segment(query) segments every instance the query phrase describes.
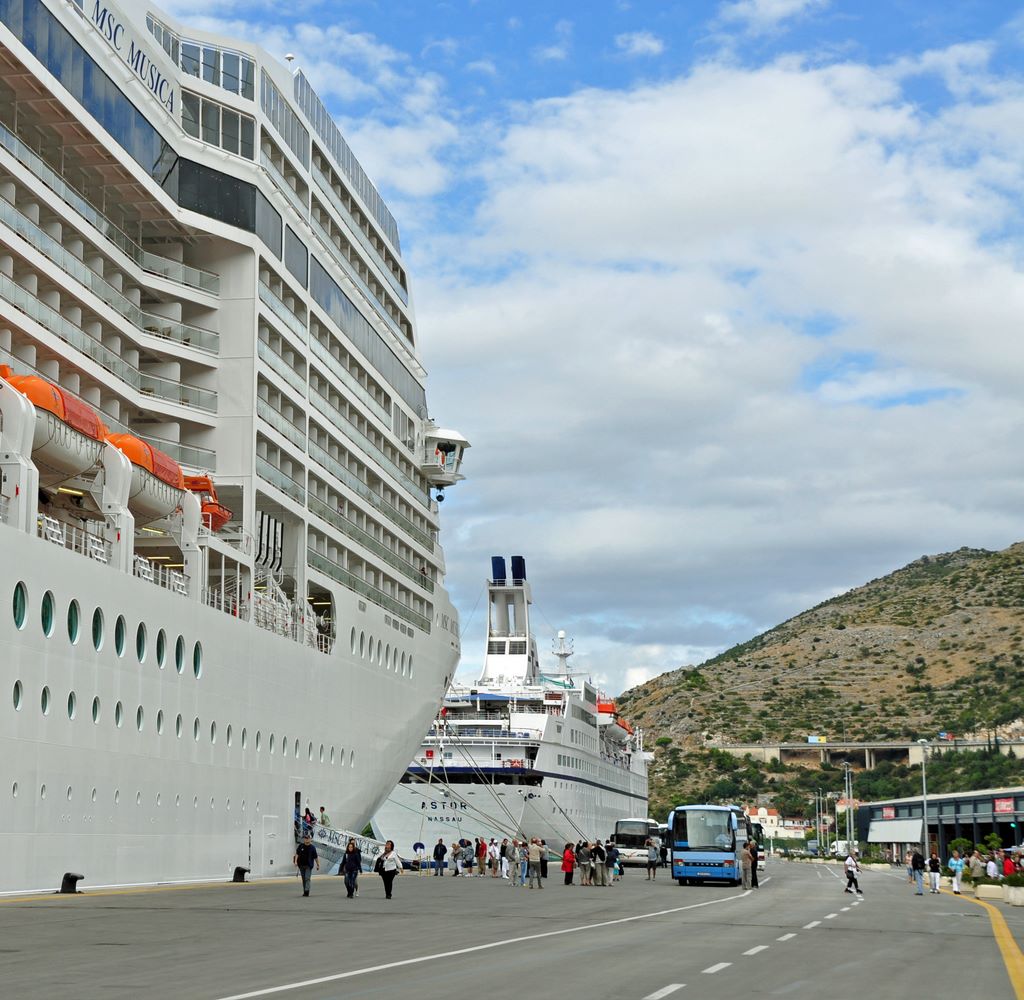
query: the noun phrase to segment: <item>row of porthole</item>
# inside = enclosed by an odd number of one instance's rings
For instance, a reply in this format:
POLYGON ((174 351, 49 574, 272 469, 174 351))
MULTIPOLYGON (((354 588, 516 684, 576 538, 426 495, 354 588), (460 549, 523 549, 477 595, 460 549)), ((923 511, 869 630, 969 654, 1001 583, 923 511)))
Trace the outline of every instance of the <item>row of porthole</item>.
MULTIPOLYGON (((13 614, 16 627, 21 631, 26 626, 28 614, 28 595, 26 585, 20 581, 15 588, 13 598, 13 614)), ((52 591, 45 591, 40 606, 41 629, 46 637, 52 636, 55 629, 55 600, 52 591)), ((78 601, 73 599, 69 603, 67 613, 67 633, 72 646, 79 642, 81 613, 78 601)), ((102 649, 105 641, 105 619, 102 608, 96 607, 92 616, 92 642, 97 653, 102 649)), ((114 645, 116 654, 120 657, 124 656, 127 633, 127 624, 123 615, 117 615, 114 631, 114 645)), ((145 623, 140 622, 136 631, 136 654, 140 664, 145 662, 148 648, 148 631, 145 623)), ((158 668, 165 669, 167 656, 167 638, 165 630, 161 628, 156 635, 155 652, 158 668)), ((179 635, 175 642, 174 656, 176 669, 179 674, 184 670, 186 644, 183 636, 179 635)), ((203 655, 201 643, 197 642, 193 645, 192 658, 192 668, 196 679, 202 675, 203 655)))
MULTIPOLYGON (((14 780, 11 790, 12 798, 18 798, 20 790, 19 783, 14 780)), ((92 787, 89 800, 95 804, 98 800, 98 788, 92 787)), ((44 782, 40 787, 39 797, 44 801, 47 797, 47 786, 44 782)), ((71 802, 73 798, 73 786, 67 785, 65 794, 67 801, 71 802)), ((114 806, 119 805, 121 797, 119 788, 114 790, 114 806)), ((141 807, 143 799, 141 791, 136 792, 136 805, 141 807)), ((155 799, 156 806, 162 806, 162 793, 157 793, 155 799)), ((176 794, 175 799, 175 807, 181 807, 181 794, 176 794)), ((225 810, 230 811, 232 806, 230 797, 225 800, 225 810)), ((193 796, 193 808, 198 808, 199 800, 198 796, 193 796)), ((241 811, 246 812, 246 799, 241 799, 241 811)), ((210 801, 210 808, 215 809, 215 798, 211 796, 210 801)), ((258 799, 255 804, 255 812, 260 813, 260 803, 258 799)))
MULTIPOLYGON (((24 704, 24 688, 21 680, 16 680, 13 691, 13 707, 20 712, 24 704)), ((43 716, 49 715, 52 707, 52 696, 48 686, 44 686, 41 691, 40 706, 43 716)), ((69 721, 77 717, 77 694, 71 690, 67 700, 67 713, 69 721)), ((117 728, 122 728, 124 721, 124 709, 122 701, 117 701, 114 711, 114 723, 117 728)), ((98 696, 92 700, 92 722, 99 724, 101 716, 101 702, 98 696)), ((140 704, 136 712, 136 726, 139 733, 145 729, 145 710, 140 704)), ((344 765, 345 749, 341 747, 340 756, 332 745, 329 749, 329 761, 333 767, 337 758, 344 765)), ((165 726, 165 717, 162 709, 157 712, 155 725, 157 734, 162 736, 165 726)), ((192 728, 193 740, 198 743, 203 735, 200 719, 196 716, 192 728)), ((175 721, 175 734, 178 739, 182 737, 184 729, 183 715, 177 714, 175 721)), ((234 739, 233 725, 228 724, 224 735, 226 746, 232 747, 234 739)), ((218 728, 215 721, 210 724, 209 737, 211 744, 217 744, 218 728)), ((261 731, 257 730, 255 737, 255 749, 257 753, 262 752, 263 740, 261 731)), ((248 750, 248 731, 243 727, 240 736, 242 750, 248 750)), ((276 747, 276 736, 271 732, 268 743, 268 754, 274 755, 276 747)), ((285 736, 280 743, 282 757, 288 757, 289 740, 285 736)), ((327 749, 323 743, 319 745, 319 761, 322 765, 328 756, 327 749)), ((297 760, 301 754, 300 740, 295 739, 293 745, 293 755, 297 760)), ((307 743, 307 758, 310 763, 314 758, 314 746, 312 742, 307 743)), ((349 750, 349 767, 354 766, 354 750, 349 750)))
POLYGON ((350 637, 351 649, 352 654, 365 658, 384 666, 388 670, 392 669, 404 676, 412 677, 413 663, 412 655, 401 651, 396 647, 392 648, 390 644, 385 644, 379 639, 374 639, 372 635, 367 639, 366 633, 352 628, 350 637))

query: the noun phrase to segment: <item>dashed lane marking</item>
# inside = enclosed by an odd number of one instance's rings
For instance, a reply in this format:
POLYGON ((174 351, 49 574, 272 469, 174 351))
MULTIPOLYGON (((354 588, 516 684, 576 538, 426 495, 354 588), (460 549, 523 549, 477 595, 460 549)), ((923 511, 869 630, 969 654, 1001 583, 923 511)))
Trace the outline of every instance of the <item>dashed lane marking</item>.
POLYGON ((797 936, 796 933, 788 933, 784 935, 777 938, 777 941, 782 942, 788 941, 797 936))
POLYGON ((750 956, 755 955, 763 951, 768 949, 769 946, 765 945, 760 945, 751 948, 743 953, 744 956, 750 956))
POLYGON ((659 1000, 682 988, 687 984, 670 984, 648 995, 644 1000, 659 1000))
POLYGON ((840 912, 847 912, 850 910, 850 906, 847 906, 842 908, 840 912))
POLYGON ((820 925, 821 921, 816 920, 804 925, 803 929, 811 929, 816 927, 820 925))
POLYGON ((732 963, 728 962, 721 962, 702 970, 703 974, 714 974, 731 966, 732 963))
POLYGON ((823 918, 827 920, 836 918, 838 915, 838 913, 831 913, 827 915, 823 918))

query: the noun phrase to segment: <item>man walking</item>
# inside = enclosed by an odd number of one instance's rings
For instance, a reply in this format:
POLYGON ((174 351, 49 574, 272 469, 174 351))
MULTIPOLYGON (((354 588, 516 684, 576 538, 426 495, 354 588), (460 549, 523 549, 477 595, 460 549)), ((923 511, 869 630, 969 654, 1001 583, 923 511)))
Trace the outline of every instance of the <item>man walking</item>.
POLYGON ((514 887, 523 883, 521 876, 521 850, 518 839, 514 838, 506 851, 506 861, 511 873, 511 878, 510 885, 514 887))
POLYGON ((606 862, 606 851, 599 837, 597 838, 592 847, 592 866, 595 877, 595 884, 599 886, 608 886, 606 862))
POLYGON ((317 851, 312 842, 311 834, 304 834, 303 840, 296 848, 293 862, 297 867, 302 880, 303 890, 303 896, 308 897, 310 893, 312 869, 315 863, 316 870, 320 868, 317 851))
POLYGON ((843 892, 850 893, 863 894, 859 887, 857 876, 860 871, 859 865, 855 856, 855 852, 852 849, 848 854, 845 861, 845 868, 847 879, 847 885, 843 892))
POLYGON ((433 850, 434 870, 434 876, 439 877, 443 875, 444 861, 447 854, 447 848, 442 837, 438 841, 433 850))
POLYGON ((535 886, 538 890, 543 888, 541 876, 541 861, 542 853, 540 844, 536 838, 532 838, 529 845, 528 856, 529 889, 533 889, 535 886))
POLYGON ((916 886, 915 895, 923 896, 923 881, 925 866, 924 858, 920 851, 915 849, 911 857, 911 868, 916 886))
POLYGON ((510 845, 509 844, 508 838, 503 838, 502 842, 499 848, 499 859, 501 871, 501 876, 504 880, 509 878, 509 861, 508 854, 510 845))
POLYGON ((331 828, 331 822, 329 817, 325 810, 325 808, 322 804, 320 807, 319 823, 321 827, 327 828, 331 828))

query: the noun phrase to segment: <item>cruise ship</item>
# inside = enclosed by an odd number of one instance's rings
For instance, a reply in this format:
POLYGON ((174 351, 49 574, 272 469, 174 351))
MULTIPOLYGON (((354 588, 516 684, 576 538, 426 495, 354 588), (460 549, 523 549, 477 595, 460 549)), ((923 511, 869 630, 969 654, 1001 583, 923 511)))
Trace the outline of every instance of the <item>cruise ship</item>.
POLYGON ((492 578, 487 582, 488 606, 486 649, 482 671, 475 684, 452 686, 407 771, 372 821, 376 837, 393 839, 404 856, 429 855, 440 837, 449 846, 459 840, 542 837, 558 853, 565 843, 612 838, 617 820, 647 813, 649 752, 644 750, 643 734, 617 713, 615 702, 567 668, 574 649, 562 631, 554 638, 552 668, 543 671, 530 621, 532 594, 523 557, 492 557, 492 578))
POLYGON ((437 503, 458 480, 468 440, 431 420, 397 224, 301 68, 247 43, 192 30, 147 4, 60 0, 0 0, 0 690, 0 892, 55 888, 66 871, 83 876, 81 888, 224 877, 243 866, 259 877, 290 869, 296 807, 325 808, 336 827, 362 829, 399 779, 452 679, 460 655, 458 617, 445 589, 437 503))

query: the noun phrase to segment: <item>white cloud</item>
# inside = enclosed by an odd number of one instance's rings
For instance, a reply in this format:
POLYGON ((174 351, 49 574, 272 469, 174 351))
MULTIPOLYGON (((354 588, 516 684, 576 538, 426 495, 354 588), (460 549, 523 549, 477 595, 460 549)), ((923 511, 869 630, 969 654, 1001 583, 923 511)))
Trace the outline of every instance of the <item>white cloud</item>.
POLYGON ((571 48, 573 26, 571 21, 563 19, 556 22, 554 27, 555 41, 547 45, 539 46, 534 49, 534 57, 541 61, 562 61, 567 59, 571 48))
POLYGON ((616 36, 614 41, 617 48, 626 55, 632 57, 661 55, 665 49, 665 44, 662 39, 647 31, 640 31, 636 32, 623 33, 616 36))
POLYGON ((475 72, 490 76, 497 76, 498 72, 496 65, 492 60, 486 59, 482 59, 472 61, 466 65, 466 71, 475 72))
POLYGON ((738 24, 751 34, 755 35, 768 33, 777 29, 784 21, 823 9, 829 5, 830 0, 731 0, 723 4, 719 10, 719 19, 724 22, 738 24))

